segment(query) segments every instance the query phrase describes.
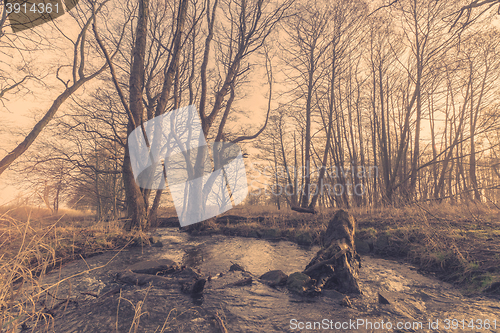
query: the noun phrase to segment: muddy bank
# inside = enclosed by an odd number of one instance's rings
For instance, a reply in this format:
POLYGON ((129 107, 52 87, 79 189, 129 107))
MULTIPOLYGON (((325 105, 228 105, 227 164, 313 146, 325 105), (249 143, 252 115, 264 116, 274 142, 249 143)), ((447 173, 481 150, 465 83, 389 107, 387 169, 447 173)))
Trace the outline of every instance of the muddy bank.
MULTIPOLYGON (((332 291, 315 298, 298 296, 279 286, 272 288, 253 277, 251 284, 233 285, 248 275, 240 271, 228 271, 234 262, 242 266, 255 278, 271 270, 281 270, 286 274, 301 271, 316 253, 318 247, 304 248, 286 241, 274 242, 258 239, 220 236, 191 236, 174 229, 162 229, 157 233, 164 247, 128 248, 118 254, 112 252, 64 265, 58 272, 52 272, 43 279, 47 287, 62 279, 105 264, 115 255, 115 259, 105 266, 69 279, 51 289, 45 300, 47 310, 54 318, 49 327, 34 329, 38 332, 115 332, 128 332, 131 327, 139 332, 220 332, 220 318, 229 332, 297 332, 303 323, 312 322, 333 325, 360 319, 373 324, 390 322, 395 332, 399 322, 415 327, 401 332, 447 332, 445 319, 466 320, 469 325, 471 319, 489 320, 491 328, 478 331, 494 332, 499 330, 492 326, 500 309, 497 301, 482 297, 464 297, 453 287, 438 280, 420 275, 413 266, 392 261, 362 256, 359 274, 362 295, 349 295, 351 306, 342 303, 343 295, 332 291), (182 266, 191 267, 198 275, 212 278, 206 282, 202 299, 196 299, 182 291, 182 280, 165 275, 167 283, 152 287, 127 284, 117 279, 117 274, 136 263, 158 259, 170 259, 182 266), (428 322, 439 322, 438 329, 428 329, 428 322), (381 302, 379 294, 390 303, 381 302)), ((377 332, 374 326, 356 326, 357 332, 377 332)), ((471 331, 466 327, 461 331, 471 331)))

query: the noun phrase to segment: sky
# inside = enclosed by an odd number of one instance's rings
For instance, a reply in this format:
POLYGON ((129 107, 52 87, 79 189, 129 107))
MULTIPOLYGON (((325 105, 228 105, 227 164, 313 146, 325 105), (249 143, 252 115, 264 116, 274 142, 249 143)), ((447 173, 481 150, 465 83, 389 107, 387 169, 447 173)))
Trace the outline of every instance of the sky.
MULTIPOLYGON (((50 42, 61 43, 61 48, 65 51, 42 50, 33 54, 33 61, 36 68, 43 72, 44 68, 51 67, 49 79, 43 81, 45 85, 36 83, 29 85, 32 93, 20 95, 7 95, 3 105, 0 105, 0 120, 3 125, 0 131, 0 159, 18 143, 50 106, 56 96, 64 89, 62 83, 54 79, 53 73, 58 65, 66 63, 71 56, 71 44, 64 38, 59 38, 50 42), (63 43, 67 47, 62 47, 63 43)), ((235 103, 235 107, 248 112, 248 117, 240 120, 246 124, 250 124, 254 127, 250 132, 252 133, 264 123, 267 106, 267 101, 265 97, 268 92, 268 87, 265 83, 264 71, 255 73, 249 80, 254 83, 246 90, 247 94, 245 98, 235 103)), ((19 189, 23 187, 26 193, 32 194, 33 190, 28 189, 24 186, 14 186, 6 184, 16 177, 12 171, 7 170, 0 177, 0 204, 4 204, 16 198, 20 194, 19 189)), ((0 38, 0 69, 8 72, 21 65, 19 54, 5 52, 0 38)), ((56 20, 57 26, 65 28, 64 33, 74 39, 78 29, 71 28, 73 20, 66 14, 56 20)), ((61 33, 50 29, 50 24, 34 28, 33 32, 48 33, 53 37, 61 33)), ((82 96, 96 85, 91 82, 77 92, 78 96, 82 96)), ((275 85, 274 89, 275 97, 279 88, 275 85)), ((69 100, 61 107, 63 108, 68 105, 69 100)), ((272 73, 277 77, 280 73, 272 73)), ((43 135, 50 135, 46 131, 43 135)), ((424 120, 423 127, 427 124, 424 120)), ((496 25, 500 21, 496 19, 496 25)))
MULTIPOLYGON (((54 74, 58 66, 71 64, 72 54, 72 45, 67 39, 63 38, 60 32, 54 31, 52 23, 32 28, 32 33, 48 34, 51 38, 50 43, 59 43, 58 48, 52 50, 44 49, 30 54, 31 60, 26 52, 20 53, 13 50, 8 50, 0 44, 0 70, 9 73, 23 65, 23 61, 29 61, 33 67, 47 77, 42 83, 34 81, 27 85, 30 91, 22 94, 7 94, 0 105, 0 120, 3 125, 0 131, 0 159, 4 156, 18 144, 44 114, 58 95, 65 90, 61 81, 56 80, 54 74)), ((247 117, 242 119, 242 123, 249 124, 255 123, 259 127, 265 122, 265 112, 267 108, 267 100, 265 96, 268 91, 268 86, 261 84, 262 76, 266 73, 262 72, 254 74, 250 81, 254 83, 245 90, 246 95, 244 99, 235 101, 235 107, 244 110, 248 110, 247 117)), ((0 177, 0 205, 14 203, 20 195, 37 195, 26 184, 12 185, 13 181, 17 176, 12 170, 7 170, 0 177)), ((74 40, 78 31, 73 19, 66 14, 55 20, 56 26, 64 28, 64 34, 74 40)), ((96 87, 96 81, 90 81, 74 95, 84 97, 89 91, 96 87)), ((61 107, 60 111, 70 104, 69 100, 61 107)), ((45 129, 40 136, 51 135, 45 129)), ((65 77, 64 68, 61 76, 65 77)), ((19 33, 20 37, 25 33, 19 33)))

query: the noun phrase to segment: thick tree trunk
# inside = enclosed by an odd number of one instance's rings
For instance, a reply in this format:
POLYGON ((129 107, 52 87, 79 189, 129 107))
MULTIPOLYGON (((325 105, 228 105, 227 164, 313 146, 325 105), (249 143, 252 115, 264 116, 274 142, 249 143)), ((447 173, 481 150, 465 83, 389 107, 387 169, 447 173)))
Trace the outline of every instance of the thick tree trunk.
POLYGON ((355 249, 354 238, 356 223, 354 217, 344 210, 339 210, 330 222, 323 239, 325 247, 321 249, 306 267, 304 273, 316 281, 316 287, 323 289, 334 289, 343 293, 351 293, 362 294, 358 282, 359 268, 361 267, 360 258, 355 249))
MULTIPOLYGON (((145 74, 145 55, 147 35, 147 24, 149 12, 149 0, 140 0, 139 3, 137 27, 136 28, 136 38, 134 43, 133 56, 129 81, 129 102, 130 112, 133 119, 129 119, 127 129, 127 136, 135 129, 134 125, 138 125, 142 123, 143 119, 143 86, 145 74)), ((127 143, 122 167, 128 214, 127 220, 126 229, 137 229, 142 230, 147 229, 147 212, 144 197, 141 192, 139 187, 135 181, 131 166, 129 152, 127 143)))
POLYGON ((136 229, 141 230, 147 229, 146 209, 143 197, 139 187, 136 182, 132 170, 128 148, 126 144, 125 150, 125 154, 122 167, 123 180, 127 205, 127 221, 125 225, 125 229, 128 230, 136 229))

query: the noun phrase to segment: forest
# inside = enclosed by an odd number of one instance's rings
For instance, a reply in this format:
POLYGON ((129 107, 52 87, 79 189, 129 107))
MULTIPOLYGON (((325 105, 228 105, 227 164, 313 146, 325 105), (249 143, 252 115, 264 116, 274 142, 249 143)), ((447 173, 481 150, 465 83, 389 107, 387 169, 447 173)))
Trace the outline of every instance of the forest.
POLYGON ((2 71, 2 103, 13 114, 13 100, 48 95, 52 101, 46 109, 39 109, 27 124, 5 126, 4 156, 0 163, 1 173, 9 168, 9 182, 33 189, 30 197, 57 212, 60 204, 94 210, 97 218, 125 216, 133 220, 132 225, 145 227, 154 221, 160 203, 168 205, 168 192, 140 189, 135 183, 129 165, 127 135, 143 122, 183 106, 196 106, 207 141, 240 143, 253 171, 249 202, 262 205, 299 206, 303 208, 401 205, 429 201, 461 203, 469 200, 498 204, 498 68, 498 22, 490 1, 477 9, 463 1, 396 1, 389 6, 361 1, 310 2, 218 1, 157 2, 80 2, 59 24, 59 20, 17 33, 2 33, 2 56, 16 60, 10 65, 6 59, 2 71), (45 67, 42 55, 50 52, 50 66, 45 67))
MULTIPOLYGON (((325 228, 336 210, 350 211, 359 223, 356 243, 370 253, 407 259, 422 269, 447 275, 439 277, 479 293, 499 293, 498 246, 487 242, 498 239, 498 213, 500 202, 500 0, 281 0, 3 0, 0 22, 0 185, 0 241, 2 266, 10 276, 0 292, 0 309, 8 308, 15 297, 9 290, 22 278, 30 282, 66 261, 133 245, 156 244, 156 228, 178 226, 192 235, 218 234, 292 241, 305 246, 321 246, 325 228), (157 131, 161 121, 174 129, 157 131), (213 200, 218 209, 208 212, 209 200, 213 200), (187 215, 194 218, 187 229, 184 223, 187 215), (214 183, 221 185, 222 193, 212 189, 214 183), (186 118, 174 120, 179 110, 186 118)), ((10 312, 0 318, 1 329, 47 315, 37 307, 30 316, 23 299, 23 321, 10 312)), ((217 312, 214 320, 224 322, 217 312)))

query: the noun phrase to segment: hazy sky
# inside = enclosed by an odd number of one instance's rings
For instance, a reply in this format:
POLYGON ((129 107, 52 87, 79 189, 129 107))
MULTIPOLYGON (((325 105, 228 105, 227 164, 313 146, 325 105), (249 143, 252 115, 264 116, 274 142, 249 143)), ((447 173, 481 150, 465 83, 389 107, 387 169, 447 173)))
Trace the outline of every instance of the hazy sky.
MULTIPOLYGON (((45 49, 30 53, 11 50, 4 52, 0 48, 0 69, 7 73, 14 71, 26 60, 31 61, 31 65, 38 71, 47 75, 42 84, 35 82, 28 84, 30 92, 21 94, 8 94, 4 96, 3 105, 0 105, 0 120, 3 125, 0 131, 0 158, 2 158, 19 143, 24 139, 24 135, 28 133, 49 108, 53 101, 64 89, 63 84, 54 77, 58 65, 70 65, 72 60, 72 44, 49 24, 32 28, 31 33, 47 34, 51 39, 50 44, 59 43, 58 49, 49 50, 45 49), (56 40, 52 39, 57 36, 56 40)), ((268 91, 263 71, 253 75, 250 79, 251 84, 245 88, 245 98, 234 103, 237 108, 248 111, 248 118, 242 119, 241 124, 260 126, 264 123, 267 106, 267 100, 265 96, 268 91)), ((18 195, 23 188, 23 193, 33 195, 33 190, 26 189, 26 185, 16 186, 8 185, 16 176, 14 172, 7 170, 0 177, 0 204, 8 203, 18 195)), ((75 40, 78 30, 73 19, 65 14, 54 22, 59 27, 64 27, 64 34, 75 40)), ((83 97, 98 84, 97 80, 88 83, 74 95, 83 97)), ((72 102, 68 99, 57 113, 59 114, 72 102)), ((45 129, 38 139, 50 134, 50 129, 45 129)), ((236 124, 227 124, 229 128, 236 124)), ((25 33, 19 33, 20 37, 25 33)), ((62 71, 63 78, 65 73, 62 71)))
MULTIPOLYGON (((48 24, 33 29, 33 33, 47 34, 52 38, 60 36, 56 39, 51 39, 51 43, 60 43, 59 50, 43 50, 36 52, 31 55, 35 69, 41 73, 46 72, 48 76, 44 81, 45 86, 38 83, 30 84, 31 93, 21 95, 7 94, 3 101, 5 105, 0 105, 0 120, 3 125, 0 131, 0 159, 25 137, 24 136, 44 114, 56 96, 64 90, 62 83, 56 80, 54 74, 58 65, 71 64, 71 43, 48 24)), ((252 133, 263 124, 267 107, 266 95, 268 90, 264 71, 258 71, 248 78, 252 84, 245 86, 246 97, 242 100, 235 102, 235 107, 249 113, 249 118, 241 118, 241 124, 229 124, 227 129, 236 128, 240 125, 253 128, 250 132, 252 133)), ((0 70, 8 73, 13 71, 22 64, 19 53, 11 50, 6 52, 0 41, 0 70)), ((10 201, 17 193, 17 189, 12 186, 6 186, 6 181, 14 178, 14 173, 8 170, 0 176, 0 204, 10 201)), ((75 26, 72 18, 68 14, 56 19, 57 26, 64 27, 64 33, 74 39, 79 30, 71 27, 75 26)), ((83 96, 96 85, 97 81, 89 83, 77 92, 78 97, 83 96)), ((428 141, 428 121, 424 120, 422 124, 422 139, 428 141)), ((279 72, 278 60, 274 59, 274 77, 279 80, 283 79, 279 72)), ((274 98, 278 97, 277 90, 283 90, 283 85, 274 84, 274 98)), ((59 114, 70 104, 69 100, 59 109, 59 114)), ((46 129, 42 135, 50 135, 46 129)), ((273 107, 277 107, 277 102, 273 102, 273 107)), ((497 18, 495 25, 500 21, 497 18)), ((22 56, 28 56, 25 52, 22 56)))

